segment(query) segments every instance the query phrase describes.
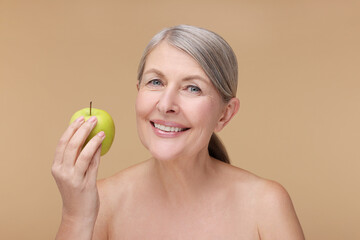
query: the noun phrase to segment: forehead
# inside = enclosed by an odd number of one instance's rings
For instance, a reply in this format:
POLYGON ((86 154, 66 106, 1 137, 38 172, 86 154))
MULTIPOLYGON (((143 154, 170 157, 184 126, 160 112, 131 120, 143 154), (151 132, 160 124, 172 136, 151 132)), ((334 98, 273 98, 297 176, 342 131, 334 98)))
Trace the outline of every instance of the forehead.
MULTIPOLYGON (((187 53, 173 46, 166 41, 163 41, 155 47, 149 54, 146 59, 145 67, 144 68, 144 73, 148 69, 154 68, 161 71, 174 72, 181 72, 191 74, 197 74, 203 76, 204 78, 208 78, 206 74, 201 67, 197 61, 191 56, 187 53)), ((166 74, 166 72, 163 73, 166 74)))

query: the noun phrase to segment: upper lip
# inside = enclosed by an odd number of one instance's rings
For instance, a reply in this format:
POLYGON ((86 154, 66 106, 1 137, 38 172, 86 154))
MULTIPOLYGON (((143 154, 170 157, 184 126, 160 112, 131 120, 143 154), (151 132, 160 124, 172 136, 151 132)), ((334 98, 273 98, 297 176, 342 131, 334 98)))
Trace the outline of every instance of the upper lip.
POLYGON ((168 121, 156 119, 154 120, 150 120, 151 123, 154 123, 170 127, 174 127, 179 128, 187 129, 189 128, 185 126, 176 122, 170 121, 168 121))

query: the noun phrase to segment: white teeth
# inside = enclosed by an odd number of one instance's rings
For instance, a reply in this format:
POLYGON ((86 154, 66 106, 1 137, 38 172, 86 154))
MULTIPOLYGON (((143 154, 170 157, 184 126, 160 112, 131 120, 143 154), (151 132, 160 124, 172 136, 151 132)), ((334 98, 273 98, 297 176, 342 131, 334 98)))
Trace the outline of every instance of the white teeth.
POLYGON ((167 132, 177 132, 185 130, 183 128, 171 127, 162 125, 155 123, 154 122, 154 126, 159 129, 167 132))

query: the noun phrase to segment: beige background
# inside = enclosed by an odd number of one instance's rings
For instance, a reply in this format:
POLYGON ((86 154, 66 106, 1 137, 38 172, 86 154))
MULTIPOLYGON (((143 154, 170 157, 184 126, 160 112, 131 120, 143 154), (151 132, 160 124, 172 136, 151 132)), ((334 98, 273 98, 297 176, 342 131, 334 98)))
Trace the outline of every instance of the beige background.
POLYGON ((234 165, 244 168, 266 178, 274 179, 284 185, 291 195, 307 239, 360 239, 360 198, 359 183, 360 155, 359 150, 360 128, 360 46, 360 1, 271 1, 267 0, 229 1, 183 1, 48 1, 0 1, 0 63, 1 129, 0 146, 1 150, 0 171, 0 239, 53 239, 60 220, 61 199, 50 172, 56 143, 76 110, 86 107, 91 99, 95 106, 106 110, 113 116, 117 131, 112 150, 103 157, 99 172, 99 178, 107 177, 131 165, 146 159, 149 155, 138 140, 135 123, 134 107, 137 64, 145 46, 152 35, 165 27, 184 23, 208 28, 222 35, 232 46, 238 57, 240 73, 238 96, 242 102, 238 116, 219 134, 226 145, 234 165))

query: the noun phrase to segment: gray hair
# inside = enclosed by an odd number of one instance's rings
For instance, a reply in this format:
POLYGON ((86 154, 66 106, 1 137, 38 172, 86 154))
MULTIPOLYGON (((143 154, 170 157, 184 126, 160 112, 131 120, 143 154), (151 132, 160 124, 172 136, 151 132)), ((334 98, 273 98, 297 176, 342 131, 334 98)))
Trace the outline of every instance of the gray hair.
MULTIPOLYGON (((164 29, 154 36, 146 47, 141 58, 138 69, 138 81, 141 82, 142 77, 148 54, 160 43, 165 40, 173 46, 187 53, 195 59, 209 78, 221 96, 224 102, 227 102, 236 96, 238 75, 238 66, 236 57, 230 45, 219 35, 211 31, 198 27, 186 25, 181 25, 164 29)), ((213 133, 209 141, 208 150, 210 156, 226 163, 231 163, 228 155, 226 149, 217 135, 213 133)))
POLYGON ((169 28, 165 28, 153 37, 145 49, 138 68, 138 80, 140 83, 143 73, 147 56, 159 43, 165 40, 173 46, 187 53, 195 59, 207 75, 222 97, 225 102, 236 96, 238 75, 238 66, 236 57, 230 45, 219 35, 211 31, 198 27, 186 25, 180 25, 169 28))

